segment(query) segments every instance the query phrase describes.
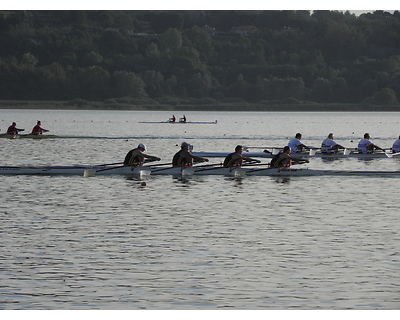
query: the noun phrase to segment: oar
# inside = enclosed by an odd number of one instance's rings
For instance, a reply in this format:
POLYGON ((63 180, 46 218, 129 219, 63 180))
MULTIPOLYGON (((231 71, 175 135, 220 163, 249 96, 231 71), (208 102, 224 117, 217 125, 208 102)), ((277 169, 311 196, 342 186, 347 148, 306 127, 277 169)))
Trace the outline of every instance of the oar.
POLYGON ((222 164, 223 163, 219 163, 215 164, 211 164, 203 165, 188 167, 183 167, 182 170, 182 174, 184 174, 186 176, 190 176, 194 174, 196 172, 200 172, 204 171, 217 169, 221 168, 222 164), (214 167, 212 168, 207 168, 209 167, 214 167), (202 169, 197 169, 200 168, 202 169))
POLYGON ((192 167, 198 168, 203 167, 218 166, 218 165, 220 166, 223 164, 221 163, 217 163, 215 164, 200 165, 194 166, 192 167))
MULTIPOLYGON (((121 166, 116 166, 104 169, 99 170, 95 170, 95 172, 101 172, 115 169, 120 168, 128 166, 126 165, 119 165, 121 166)), ((135 166, 130 166, 128 165, 130 167, 137 167, 135 166)))
POLYGON ((282 147, 267 147, 269 146, 265 147, 251 146, 243 146, 243 148, 244 150, 253 148, 254 149, 282 149, 282 147))
POLYGON ((194 171, 197 172, 212 171, 212 170, 221 169, 221 166, 215 166, 217 167, 207 168, 202 168, 194 171))
POLYGON ((111 163, 105 164, 95 165, 98 166, 105 166, 116 165, 124 163, 122 162, 118 162, 116 163, 111 163))
POLYGON ((263 163, 245 163, 241 165, 243 166, 241 167, 246 166, 256 166, 269 165, 269 163, 261 164, 263 163))
POLYGON ((170 163, 157 164, 149 165, 143 167, 148 167, 159 166, 172 165, 172 163, 168 162, 170 163))

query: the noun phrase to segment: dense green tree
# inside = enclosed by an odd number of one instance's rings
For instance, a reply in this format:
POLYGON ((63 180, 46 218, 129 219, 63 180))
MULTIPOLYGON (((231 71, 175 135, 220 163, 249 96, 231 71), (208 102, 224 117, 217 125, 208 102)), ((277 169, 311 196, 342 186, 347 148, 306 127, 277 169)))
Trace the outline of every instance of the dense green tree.
POLYGON ((376 104, 382 103, 397 104, 400 91, 400 13, 380 11, 356 16, 348 12, 332 11, 228 11, 129 11, 113 10, 107 11, 49 10, 45 11, 0 11, 0 99, 54 100, 75 99, 100 100, 122 97, 146 98, 159 100, 166 96, 187 99, 193 98, 234 99, 251 102, 280 101, 284 102, 309 100, 317 102, 361 103, 365 101, 376 104))

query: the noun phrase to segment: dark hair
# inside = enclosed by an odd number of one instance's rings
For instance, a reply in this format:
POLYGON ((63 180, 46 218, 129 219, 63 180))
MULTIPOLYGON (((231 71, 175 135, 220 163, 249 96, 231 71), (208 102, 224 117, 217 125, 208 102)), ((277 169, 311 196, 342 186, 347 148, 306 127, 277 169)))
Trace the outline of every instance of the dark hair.
POLYGON ((283 152, 285 152, 290 150, 290 147, 289 146, 285 146, 283 149, 283 152))
POLYGON ((296 133, 295 139, 296 138, 298 139, 302 137, 301 133, 296 133))
POLYGON ((364 136, 364 138, 370 138, 370 137, 369 133, 365 133, 364 136))
POLYGON ((243 148, 241 145, 237 145, 235 148, 235 152, 237 152, 243 148))

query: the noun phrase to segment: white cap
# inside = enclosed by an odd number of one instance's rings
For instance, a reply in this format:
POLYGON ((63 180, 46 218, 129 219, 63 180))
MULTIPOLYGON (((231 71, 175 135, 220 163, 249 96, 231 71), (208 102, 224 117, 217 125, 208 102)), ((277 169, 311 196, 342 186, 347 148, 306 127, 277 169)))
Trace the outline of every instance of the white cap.
POLYGON ((146 150, 146 148, 144 144, 140 143, 137 148, 140 148, 146 150))

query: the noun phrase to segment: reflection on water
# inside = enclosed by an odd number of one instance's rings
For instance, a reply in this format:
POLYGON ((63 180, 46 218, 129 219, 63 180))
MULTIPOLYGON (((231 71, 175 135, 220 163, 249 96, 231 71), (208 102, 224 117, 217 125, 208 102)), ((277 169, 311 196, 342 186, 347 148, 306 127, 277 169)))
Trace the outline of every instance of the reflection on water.
MULTIPOLYGON (((286 177, 162 176, 120 177, 116 176, 70 177, 0 176, 0 236, 0 309, 339 309, 398 309, 400 305, 400 268, 398 206, 395 192, 400 186, 398 178, 358 177, 286 177)), ((218 124, 206 127, 147 127, 138 120, 165 118, 167 113, 106 113, 100 112, 78 113, 60 112, 65 119, 93 119, 90 135, 101 136, 111 120, 120 129, 119 135, 131 135, 138 130, 148 137, 142 140, 106 139, 63 139, 47 141, 1 141, 3 153, 2 164, 84 164, 113 163, 123 159, 127 151, 141 142, 147 145, 149 154, 159 155, 164 163, 169 161, 183 139, 193 142, 201 151, 229 151, 236 145, 284 145, 286 138, 300 130, 305 138, 316 145, 332 130, 338 138, 371 131, 366 128, 370 124, 383 147, 392 144, 397 114, 360 115, 344 114, 329 114, 334 124, 319 125, 327 114, 235 113, 214 113, 211 118, 218 119, 218 124), (235 121, 241 123, 237 137, 222 138, 235 121), (378 118, 387 125, 373 127, 378 118), (290 129, 281 125, 291 123, 290 129)), ((400 170, 400 162, 394 159, 376 159, 368 161, 349 159, 330 161, 312 158, 308 167, 320 169, 359 170, 400 170)), ((58 112, 40 113, 40 118, 50 125, 59 118, 58 112)), ((210 116, 206 112, 186 115, 206 122, 210 116)), ((27 111, 21 118, 38 118, 27 111)), ((9 112, 12 121, 21 115, 9 112)), ((67 129, 63 123, 57 122, 61 131, 67 129)))

